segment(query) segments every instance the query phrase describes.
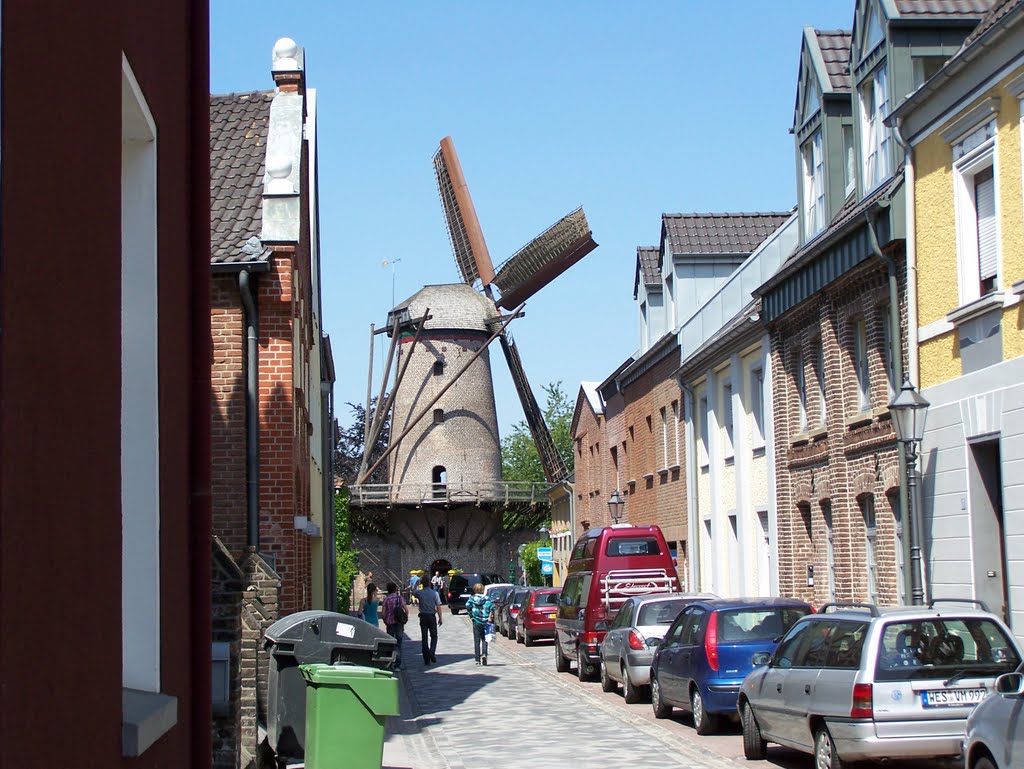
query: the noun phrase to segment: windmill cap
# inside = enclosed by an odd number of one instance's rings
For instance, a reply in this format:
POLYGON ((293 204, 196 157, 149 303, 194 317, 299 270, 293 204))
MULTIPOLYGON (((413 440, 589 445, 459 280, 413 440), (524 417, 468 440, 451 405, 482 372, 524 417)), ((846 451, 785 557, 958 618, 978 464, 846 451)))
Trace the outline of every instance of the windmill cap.
POLYGON ((396 314, 406 315, 410 319, 418 318, 428 311, 431 318, 425 325, 425 330, 464 330, 489 331, 488 322, 497 316, 497 310, 492 302, 470 286, 462 283, 426 286, 393 308, 389 314, 389 326, 396 314))

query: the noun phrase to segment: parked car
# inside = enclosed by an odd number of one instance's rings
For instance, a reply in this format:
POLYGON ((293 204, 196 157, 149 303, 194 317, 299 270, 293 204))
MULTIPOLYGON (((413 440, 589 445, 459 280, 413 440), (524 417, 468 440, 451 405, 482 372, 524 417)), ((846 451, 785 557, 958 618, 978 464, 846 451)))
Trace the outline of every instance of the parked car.
POLYGON ((546 638, 554 638, 554 630, 558 597, 560 593, 560 588, 535 588, 529 595, 519 611, 515 628, 515 637, 517 642, 532 646, 537 639, 546 638))
POLYGON ((661 530, 658 526, 635 527, 625 524, 616 524, 607 527, 591 529, 581 536, 574 546, 567 568, 567 577, 559 596, 554 651, 556 671, 568 672, 571 660, 575 658, 579 680, 594 680, 600 667, 599 647, 605 633, 625 600, 644 594, 678 592, 679 585, 674 562, 661 530))
POLYGON ((973 711, 967 721, 964 757, 964 769, 1013 769, 1024 765, 1024 670, 1019 668, 1017 672, 1001 675, 995 681, 993 693, 988 695, 973 711))
POLYGON ((510 639, 514 637, 516 621, 524 602, 535 588, 521 586, 517 586, 504 601, 502 611, 497 620, 498 629, 501 634, 510 639))
POLYGON ((461 611, 465 610, 466 601, 471 595, 474 584, 490 585, 493 581, 489 575, 477 573, 460 573, 452 576, 449 582, 448 591, 448 604, 452 614, 457 615, 461 611))
POLYGON ((601 669, 600 676, 602 689, 607 692, 615 691, 620 683, 623 687, 625 700, 629 703, 639 702, 648 693, 654 648, 662 639, 675 619, 686 606, 696 600, 716 598, 712 595, 656 594, 629 599, 620 608, 615 620, 611 624, 600 646, 601 669))
POLYGON ((493 602, 496 595, 498 593, 505 588, 511 588, 515 586, 510 583, 495 582, 497 583, 492 583, 484 585, 484 596, 493 602))
POLYGON ((763 758, 769 741, 814 754, 819 769, 837 769, 858 760, 928 758, 960 755, 969 714, 992 688, 998 675, 1018 669, 1022 654, 1005 623, 987 611, 959 606, 938 608, 934 600, 930 606, 880 610, 872 605, 825 606, 819 614, 802 619, 792 627, 773 654, 757 654, 758 668, 745 679, 737 705, 743 727, 745 756, 750 759, 763 758))
POLYGON ((492 603, 496 629, 499 623, 499 619, 504 609, 505 603, 516 589, 516 585, 506 585, 494 590, 489 596, 492 603))
POLYGON ((811 606, 798 600, 779 598, 704 599, 693 602, 680 613, 656 649, 651 668, 651 696, 655 717, 667 718, 675 706, 691 712, 697 733, 703 735, 714 733, 722 716, 735 714, 738 693, 745 677, 756 667, 754 656, 760 652, 772 652, 778 642, 797 621, 811 612, 811 606))

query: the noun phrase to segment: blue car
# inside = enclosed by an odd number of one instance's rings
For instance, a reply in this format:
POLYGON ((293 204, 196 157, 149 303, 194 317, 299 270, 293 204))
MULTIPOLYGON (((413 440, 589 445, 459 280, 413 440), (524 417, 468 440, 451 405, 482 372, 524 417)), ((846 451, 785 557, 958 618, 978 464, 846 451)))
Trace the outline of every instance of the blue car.
POLYGON ((752 657, 759 652, 773 652, 777 644, 793 624, 812 611, 808 604, 794 599, 772 598, 742 598, 738 599, 710 599, 693 602, 679 614, 655 650, 651 670, 651 697, 656 718, 667 718, 676 706, 692 713, 697 733, 702 735, 714 733, 723 714, 735 716, 738 692, 744 679, 754 668, 752 657))

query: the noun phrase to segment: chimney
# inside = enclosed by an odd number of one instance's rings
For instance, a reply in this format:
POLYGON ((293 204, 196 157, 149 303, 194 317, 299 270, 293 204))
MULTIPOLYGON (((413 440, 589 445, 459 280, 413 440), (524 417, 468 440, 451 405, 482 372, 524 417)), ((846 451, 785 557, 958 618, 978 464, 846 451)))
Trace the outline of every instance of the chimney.
POLYGON ((282 92, 290 92, 305 93, 304 62, 304 49, 289 37, 283 37, 276 42, 273 49, 272 75, 278 89, 282 92))

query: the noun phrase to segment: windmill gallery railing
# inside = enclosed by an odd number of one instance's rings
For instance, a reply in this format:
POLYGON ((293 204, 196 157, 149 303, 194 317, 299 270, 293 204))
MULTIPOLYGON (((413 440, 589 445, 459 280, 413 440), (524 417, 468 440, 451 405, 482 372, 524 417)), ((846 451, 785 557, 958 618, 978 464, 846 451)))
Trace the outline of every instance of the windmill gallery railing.
POLYGON ((369 484, 355 485, 350 488, 350 504, 359 507, 398 505, 463 505, 492 504, 509 506, 526 504, 530 505, 548 503, 547 492, 551 485, 547 483, 488 481, 474 483, 452 484, 440 483, 414 484, 410 483, 394 484, 369 484))

